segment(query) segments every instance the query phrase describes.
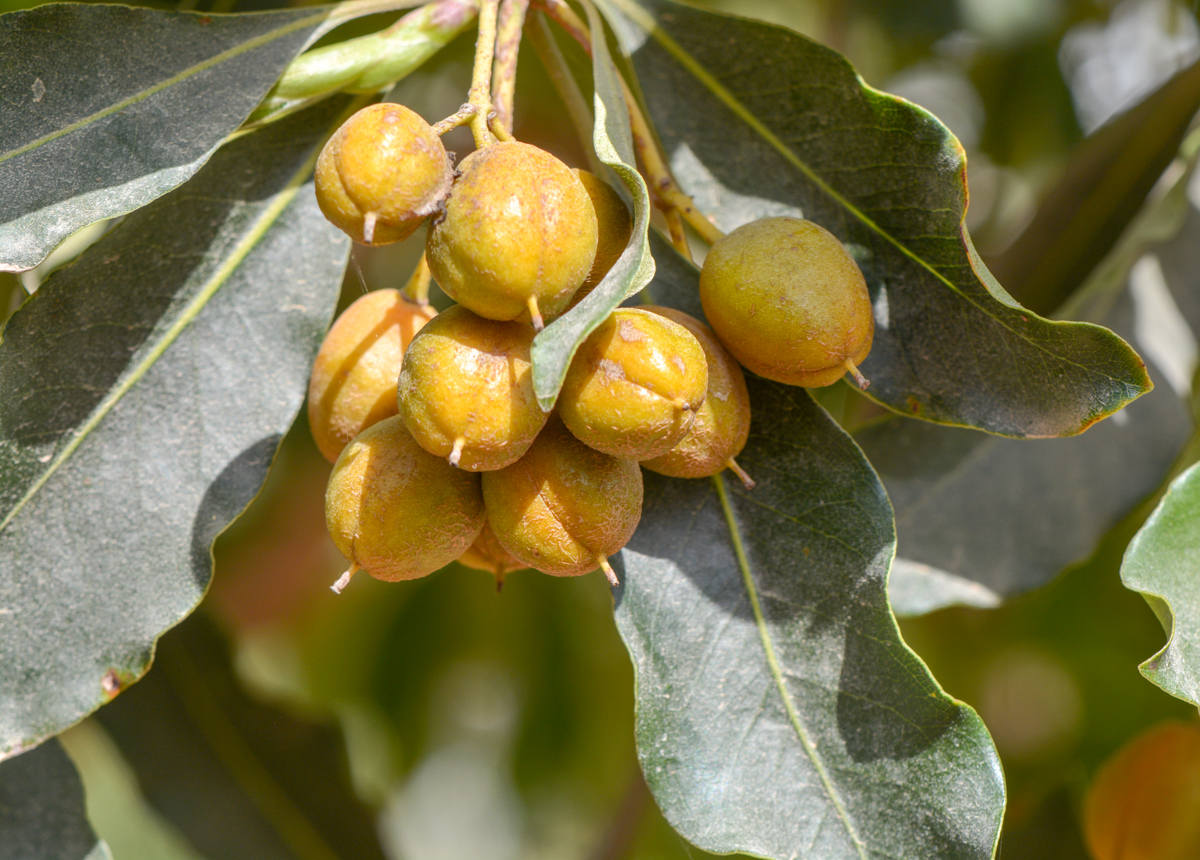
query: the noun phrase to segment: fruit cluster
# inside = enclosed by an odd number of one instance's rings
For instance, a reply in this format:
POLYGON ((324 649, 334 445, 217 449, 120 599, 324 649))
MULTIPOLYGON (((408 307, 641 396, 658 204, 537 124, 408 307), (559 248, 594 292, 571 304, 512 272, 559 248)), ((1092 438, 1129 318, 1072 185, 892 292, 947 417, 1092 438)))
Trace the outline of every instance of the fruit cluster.
POLYGON ((326 496, 327 525, 336 544, 352 565, 335 590, 358 568, 389 581, 419 578, 455 560, 502 575, 521 566, 568 577, 600 568, 616 583, 608 558, 630 539, 642 513, 641 467, 673 477, 706 477, 728 467, 753 486, 734 460, 749 436, 750 402, 740 363, 768 378, 799 385, 829 385, 867 355, 873 330, 869 300, 859 269, 831 233, 798 218, 767 219, 738 229, 712 248, 701 275, 701 298, 713 329, 674 308, 618 308, 579 346, 553 412, 544 414, 534 396, 530 346, 545 322, 567 311, 601 281, 628 244, 632 225, 628 210, 612 186, 530 145, 514 141, 492 143, 470 154, 455 172, 437 134, 416 114, 397 104, 379 104, 354 114, 330 140, 317 163, 316 196, 327 218, 361 243, 382 244, 406 238, 431 214, 424 256, 434 279, 457 304, 439 314, 389 289, 370 293, 350 306, 331 329, 315 362, 309 392, 309 418, 317 444, 334 465, 326 496))

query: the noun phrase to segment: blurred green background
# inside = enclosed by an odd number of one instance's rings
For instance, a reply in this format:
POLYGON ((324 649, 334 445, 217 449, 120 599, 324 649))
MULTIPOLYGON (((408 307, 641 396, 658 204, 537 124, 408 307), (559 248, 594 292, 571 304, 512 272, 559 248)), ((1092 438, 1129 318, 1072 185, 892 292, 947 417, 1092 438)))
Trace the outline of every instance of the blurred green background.
MULTIPOLYGON (((287 714, 334 728, 333 761, 372 810, 385 855, 406 860, 510 860, 516 858, 663 860, 704 856, 677 837, 659 814, 638 774, 633 738, 632 669, 613 625, 609 590, 599 575, 560 580, 526 570, 509 576, 500 594, 488 575, 454 565, 420 581, 387 585, 362 576, 339 598, 327 589, 345 565, 323 530, 323 489, 331 466, 318 454, 302 415, 286 439, 263 493, 217 543, 215 578, 195 626, 214 622, 230 646, 191 654, 210 681, 233 670, 245 693, 211 682, 211 702, 190 709, 200 742, 231 753, 218 757, 269 825, 286 832, 293 810, 272 807, 271 773, 244 727, 220 714, 235 694, 272 707, 244 719, 278 729, 287 714)), ((1166 0, 904 0, 709 0, 703 5, 788 26, 845 52, 870 85, 901 95, 935 112, 958 135, 968 154, 971 203, 967 223, 983 256, 999 256, 1021 231, 1083 137, 1197 57, 1196 9, 1166 0)), ((1136 665, 1161 647, 1165 634, 1141 598, 1123 589, 1117 573, 1124 546, 1150 508, 1143 506, 1108 537, 1092 557, 1045 587, 996 610, 948 609, 902 623, 903 634, 949 692, 979 710, 1000 749, 1010 793, 1001 858, 1085 858, 1078 822, 1083 794, 1098 765, 1136 732, 1167 717, 1188 717, 1190 709, 1140 678, 1136 665)), ((166 799, 169 786, 151 780, 126 749, 139 738, 115 717, 89 720, 64 738, 84 777, 95 826, 119 860, 216 857, 166 799)), ((582 166, 582 151, 535 56, 521 57, 515 134, 582 166)), ((433 120, 455 111, 466 93, 473 36, 468 35, 401 84, 392 96, 433 120)), ((343 288, 342 307, 367 290, 404 285, 420 254, 423 236, 396 247, 357 250, 343 288)), ((33 273, 0 276, 0 320, 49 272, 104 230, 85 231, 33 273)), ((192 776, 167 733, 155 753, 183 793, 192 776)), ((344 857, 299 829, 281 857, 344 857)), ((200 2, 155 6, 225 12, 266 8, 261 0, 200 2)), ((218 829, 230 856, 256 856, 237 848, 255 837, 227 820, 218 829)), ((164 645, 150 676, 170 675, 172 655, 190 651, 164 645)), ((380 17, 357 22, 337 35, 371 31, 387 21, 380 17)), ((463 130, 446 137, 449 149, 469 149, 463 130)), ((35 4, 0 0, 0 13, 35 4)))

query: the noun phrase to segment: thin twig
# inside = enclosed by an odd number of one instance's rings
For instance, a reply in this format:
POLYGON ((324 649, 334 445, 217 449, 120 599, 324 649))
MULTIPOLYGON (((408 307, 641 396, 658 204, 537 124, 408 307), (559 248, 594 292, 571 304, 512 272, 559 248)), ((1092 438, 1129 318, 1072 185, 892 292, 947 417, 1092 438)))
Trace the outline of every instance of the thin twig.
POLYGON ((499 11, 492 86, 493 102, 498 124, 510 134, 513 127, 513 110, 519 50, 526 15, 530 0, 502 0, 499 11))
POLYGON ((690 262, 694 262, 691 253, 683 220, 678 210, 674 208, 665 209, 663 214, 667 224, 671 241, 676 250, 690 262))
POLYGON ((472 80, 469 92, 468 104, 474 107, 475 111, 469 120, 476 147, 481 149, 491 144, 493 140, 487 127, 488 117, 492 111, 491 94, 491 81, 496 35, 496 29, 499 0, 483 0, 480 11, 472 80))
POLYGON ((526 38, 535 51, 567 110, 568 116, 585 151, 591 172, 599 176, 603 175, 604 167, 595 154, 592 142, 594 120, 591 110, 571 72, 543 13, 538 12, 533 15, 525 32, 526 38))
POLYGON ((431 127, 435 134, 440 136, 453 129, 461 126, 467 123, 475 116, 477 109, 474 105, 468 104, 464 104, 456 113, 436 123, 431 127))

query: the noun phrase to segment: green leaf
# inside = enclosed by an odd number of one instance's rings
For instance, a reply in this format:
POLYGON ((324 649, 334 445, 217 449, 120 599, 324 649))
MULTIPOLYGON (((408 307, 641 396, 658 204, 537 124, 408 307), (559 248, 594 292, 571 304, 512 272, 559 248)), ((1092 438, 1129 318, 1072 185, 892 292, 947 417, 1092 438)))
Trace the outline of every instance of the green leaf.
POLYGON ((631 58, 672 168, 687 191, 727 230, 760 216, 799 212, 829 229, 848 245, 867 278, 877 315, 874 348, 861 369, 871 380, 869 395, 896 411, 941 423, 969 426, 1021 438, 1076 434, 1150 388, 1142 362, 1117 336, 1094 325, 1046 321, 1017 305, 984 268, 962 223, 966 205, 965 164, 961 146, 936 119, 915 106, 867 87, 838 53, 783 28, 705 11, 664 0, 602 0, 620 43, 631 58))
POLYGON ((648 244, 649 206, 648 190, 637 168, 627 110, 617 71, 610 56, 601 23, 594 10, 589 8, 592 34, 595 121, 593 143, 597 157, 613 171, 629 191, 633 204, 633 224, 629 244, 603 280, 574 308, 552 323, 536 336, 531 350, 535 391, 542 409, 548 411, 552 408, 577 348, 609 315, 622 301, 640 291, 654 276, 655 266, 648 244))
POLYGON ((0 134, 0 271, 21 271, 37 265, 68 235, 93 222, 127 213, 155 199, 191 177, 219 145, 246 118, 329 15, 329 6, 236 15, 213 15, 105 5, 56 3, 0 16, 0 57, 6 58, 0 78, 0 102, 6 106, 0 134))
POLYGON ((145 799, 205 857, 253 857, 257 860, 336 860, 384 860, 371 811, 353 794, 342 739, 335 729, 303 720, 283 709, 253 700, 241 687, 233 671, 227 647, 211 622, 201 611, 161 639, 153 668, 142 681, 99 712, 96 718, 116 744, 136 774, 145 799))
POLYGON ((52 741, 0 764, 0 860, 113 860, 107 846, 94 835, 86 817, 83 788, 74 766, 57 741, 52 741))
MULTIPOLYGON (((887 604, 886 582, 895 542, 891 510, 881 485, 855 444, 804 391, 751 377, 752 435, 737 461, 759 482, 752 492, 722 475, 707 481, 675 480, 648 473, 640 528, 614 563, 622 580, 615 617, 636 669, 638 753, 649 785, 668 820, 683 836, 708 851, 776 858, 987 858, 993 855, 1004 807, 1004 787, 996 751, 974 711, 943 693, 918 657, 904 645, 887 604)), ((655 300, 675 305, 676 287, 686 281, 686 266, 663 254, 652 290, 655 300)))
POLYGON ((348 238, 322 218, 308 180, 320 146, 344 115, 345 99, 335 99, 228 145, 187 185, 129 217, 71 265, 54 273, 6 324, 0 342, 0 657, 0 755, 37 742, 78 720, 146 671, 157 636, 192 611, 207 586, 211 570, 210 543, 257 493, 280 438, 303 401, 311 361, 335 305, 349 248, 348 238))
POLYGON ((1146 678, 1167 692, 1196 706, 1200 706, 1200 590, 1196 587, 1200 574, 1200 464, 1190 468, 1174 481, 1152 515, 1130 543, 1122 562, 1121 579, 1127 587, 1142 594, 1158 617, 1169 637, 1168 644, 1138 668, 1146 678))

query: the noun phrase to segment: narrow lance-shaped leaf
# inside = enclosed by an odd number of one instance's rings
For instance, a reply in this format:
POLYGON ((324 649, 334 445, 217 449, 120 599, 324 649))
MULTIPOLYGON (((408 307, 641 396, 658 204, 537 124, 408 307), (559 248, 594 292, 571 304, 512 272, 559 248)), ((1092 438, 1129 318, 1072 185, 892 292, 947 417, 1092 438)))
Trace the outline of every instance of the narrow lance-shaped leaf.
POLYGON ((0 232, 0 271, 19 271, 35 267, 68 235, 92 222, 127 213, 150 202, 190 178, 259 103, 294 57, 329 24, 388 7, 380 3, 287 10, 233 15, 216 15, 97 4, 57 3, 0 16, 0 57, 6 58, 0 77, 0 232))
POLYGON ((1200 588, 1197 584, 1200 580, 1200 465, 1195 465, 1175 480, 1154 512, 1128 546, 1122 565, 1121 576, 1126 587, 1141 593, 1155 612, 1169 637, 1168 644, 1138 668, 1145 677, 1167 692, 1200 707, 1200 588))
MULTIPOLYGON (((895 545, 891 509, 876 476, 848 436, 800 389, 748 378, 753 412, 750 440, 737 460, 759 482, 752 492, 722 475, 703 481, 672 480, 648 473, 640 528, 614 563, 622 580, 615 617, 636 669, 638 753, 649 785, 666 817, 681 834, 705 850, 777 858, 940 858, 991 858, 1004 807, 1004 786, 995 750, 978 715, 942 692, 923 664, 903 643, 887 604, 886 580, 895 545)), ((680 305, 671 284, 696 289, 682 262, 663 254, 651 291, 656 301, 680 305)))
POLYGON ((53 274, 6 324, 0 342, 0 732, 0 756, 60 731, 109 699, 146 670, 156 637, 191 611, 205 591, 211 572, 210 543, 258 491, 282 434, 302 403, 311 361, 337 299, 350 241, 321 216, 308 180, 321 143, 342 117, 346 100, 338 98, 229 145, 184 187, 128 218, 70 266, 53 274))
POLYGON ((725 231, 764 215, 801 214, 829 229, 845 243, 866 276, 877 318, 874 346, 862 369, 872 382, 868 394, 896 411, 942 423, 971 426, 1004 435, 1034 437, 1076 434, 1150 388, 1143 364, 1122 340, 1096 325, 1045 321, 1016 304, 984 268, 965 229, 966 177, 962 147, 936 119, 920 108, 867 87, 840 54, 785 29, 661 0, 600 0, 632 62, 677 178, 725 231))
POLYGON ((589 7, 592 35, 595 120, 593 144, 599 160, 609 166, 630 192, 633 204, 633 226, 628 246, 601 282, 570 311, 549 325, 535 338, 532 349, 533 374, 535 391, 542 408, 547 411, 552 408, 577 348, 622 301, 640 291, 654 277, 655 265, 648 246, 649 198, 645 183, 637 169, 627 109, 617 71, 609 54, 602 24, 594 10, 589 7))
POLYGON ((111 854, 104 842, 97 839, 87 820, 83 787, 76 769, 57 741, 50 741, 24 754, 0 763, 0 857, 4 860, 111 860, 111 854))

